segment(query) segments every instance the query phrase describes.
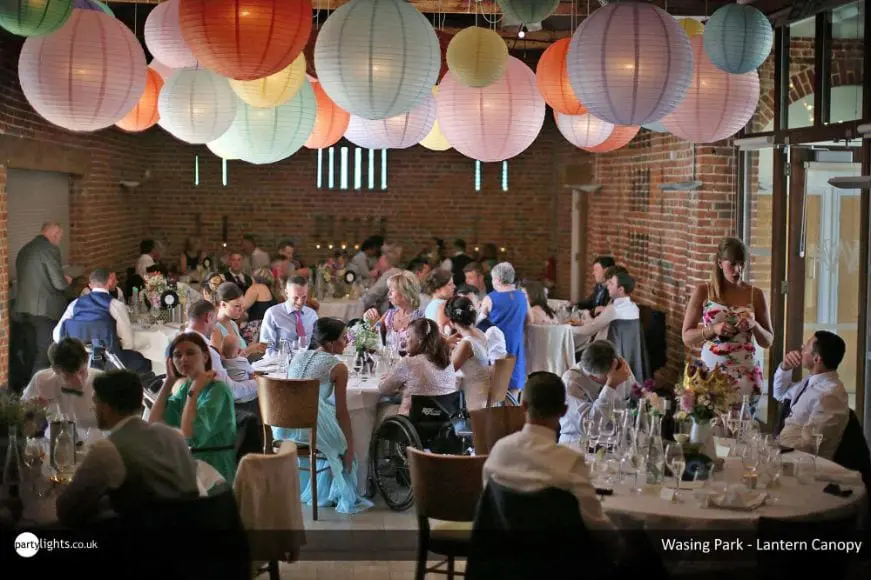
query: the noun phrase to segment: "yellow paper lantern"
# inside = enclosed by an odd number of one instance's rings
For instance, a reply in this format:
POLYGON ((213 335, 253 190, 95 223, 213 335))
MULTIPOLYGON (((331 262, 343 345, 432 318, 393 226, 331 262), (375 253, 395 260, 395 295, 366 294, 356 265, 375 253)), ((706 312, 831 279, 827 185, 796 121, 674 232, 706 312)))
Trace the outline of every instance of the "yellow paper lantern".
POLYGON ((480 88, 488 86, 497 80, 504 74, 507 63, 508 53, 507 45, 500 35, 493 30, 477 27, 470 27, 462 30, 450 41, 446 55, 447 64, 450 71, 459 82, 473 88, 480 88))
POLYGON ((230 84, 233 90, 240 99, 250 106, 258 108, 272 108, 286 103, 296 95, 306 78, 306 63, 304 54, 300 53, 298 57, 288 66, 281 71, 260 79, 245 81, 229 79, 230 84))
POLYGON ((678 19, 678 23, 686 33, 688 37, 693 38, 691 37, 704 34, 704 25, 700 21, 690 18, 678 19))
MULTIPOLYGON (((438 121, 437 119, 429 133, 419 144, 428 149, 435 151, 444 151, 450 149, 451 146, 441 131, 438 121)), ((432 88, 433 96, 436 96, 438 91, 438 86, 437 85, 432 88)))

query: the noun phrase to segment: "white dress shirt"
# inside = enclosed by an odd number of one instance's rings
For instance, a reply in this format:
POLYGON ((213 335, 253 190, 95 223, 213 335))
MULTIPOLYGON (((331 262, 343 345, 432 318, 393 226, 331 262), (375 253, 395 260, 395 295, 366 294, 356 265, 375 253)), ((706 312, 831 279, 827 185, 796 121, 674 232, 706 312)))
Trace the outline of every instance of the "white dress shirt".
POLYGON ((87 377, 79 395, 63 391, 67 386, 63 377, 51 369, 45 369, 38 372, 34 375, 22 395, 22 399, 26 400, 41 399, 47 402, 49 410, 56 403, 58 411, 66 417, 75 421, 79 440, 84 440, 87 429, 98 428, 93 399, 94 392, 93 387, 93 380, 103 372, 97 369, 89 368, 87 377))
POLYGON ((787 398, 792 401, 790 414, 786 419, 778 440, 783 445, 811 453, 815 453, 815 443, 812 435, 815 426, 823 435, 819 450, 820 456, 832 460, 849 420, 849 401, 847 393, 836 371, 813 375, 795 384, 791 383, 792 372, 778 367, 773 380, 774 397, 779 401, 787 398))
POLYGON ((590 336, 597 336, 597 338, 606 338, 610 323, 614 320, 638 320, 640 316, 639 307, 628 297, 616 298, 596 317, 574 329, 575 335, 590 336))
MULTIPOLYGON (((116 287, 112 293, 113 297, 117 299, 122 302, 125 302, 126 299, 120 287, 116 287)), ((85 296, 91 293, 92 289, 88 286, 81 291, 80 296, 85 296)))
MULTIPOLYGON (((257 398, 257 384, 256 379, 252 379, 241 381, 236 381, 231 378, 224 366, 220 355, 215 348, 208 346, 212 370, 216 373, 216 380, 223 382, 230 387, 236 403, 244 403, 252 401, 257 398)), ((210 338, 199 332, 188 327, 187 332, 192 332, 200 335, 207 345, 210 345, 210 338)))
POLYGON ((147 273, 147 269, 155 264, 153 257, 149 254, 142 254, 138 259, 136 263, 135 269, 137 274, 144 279, 147 273))
POLYGON ((592 417, 597 423, 601 417, 616 409, 626 409, 633 387, 636 382, 635 377, 630 373, 630 377, 624 382, 613 388, 597 382, 577 364, 562 375, 562 379, 566 389, 568 412, 561 419, 560 443, 578 441, 583 434, 582 425, 585 418, 592 417))
MULTIPOLYGON (((137 346, 135 343, 135 337, 127 309, 125 304, 119 300, 113 298, 110 303, 109 308, 110 315, 116 320, 116 331, 120 344, 121 350, 137 350, 137 346)), ((70 303, 53 331, 53 340, 58 343, 61 339, 61 333, 62 327, 65 321, 73 318, 74 310, 78 300, 77 299, 70 303)), ((98 288, 91 290, 95 293, 110 293, 105 289, 98 288)), ((147 345, 137 345, 143 347, 147 345)))
POLYGON ((493 325, 484 332, 487 339, 487 346, 490 363, 493 364, 495 360, 504 358, 508 355, 504 333, 497 326, 493 325))
MULTIPOLYGON (((591 482, 589 471, 582 454, 570 448, 556 443, 556 433, 547 427, 527 423, 521 431, 513 433, 498 440, 493 447, 483 467, 483 474, 485 485, 490 478, 502 485, 519 492, 533 492, 548 488, 556 488, 571 492, 577 499, 581 517, 588 529, 616 532, 616 528, 604 513, 591 482)), ((619 555, 620 547, 617 533, 609 534, 607 545, 609 549, 614 550, 613 557, 619 555)))

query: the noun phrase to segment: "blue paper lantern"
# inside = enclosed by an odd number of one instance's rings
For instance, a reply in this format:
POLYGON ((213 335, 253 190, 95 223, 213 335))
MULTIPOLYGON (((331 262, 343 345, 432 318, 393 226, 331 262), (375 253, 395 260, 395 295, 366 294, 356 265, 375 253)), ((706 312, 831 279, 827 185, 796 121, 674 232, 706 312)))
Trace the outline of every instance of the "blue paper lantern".
POLYGON ((772 50, 774 32, 768 19, 760 10, 748 5, 728 4, 715 11, 706 25, 703 37, 705 51, 711 61, 717 68, 732 74, 743 74, 757 69, 765 60, 772 50))

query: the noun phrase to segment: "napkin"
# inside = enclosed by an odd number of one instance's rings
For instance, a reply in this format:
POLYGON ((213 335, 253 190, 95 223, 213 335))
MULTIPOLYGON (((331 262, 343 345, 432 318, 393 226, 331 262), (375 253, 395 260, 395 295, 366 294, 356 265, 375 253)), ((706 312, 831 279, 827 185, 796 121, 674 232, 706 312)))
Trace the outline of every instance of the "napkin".
POLYGON ((278 369, 279 365, 278 357, 275 355, 265 357, 251 364, 255 371, 267 372, 271 372, 278 369))
POLYGON ((711 503, 716 506, 721 508, 751 511, 761 507, 765 501, 767 493, 748 489, 742 485, 732 485, 727 488, 726 494, 711 497, 711 503))
POLYGON ((829 465, 827 466, 817 465, 815 480, 823 482, 830 482, 848 485, 857 485, 862 484, 861 472, 854 471, 835 465, 829 465))

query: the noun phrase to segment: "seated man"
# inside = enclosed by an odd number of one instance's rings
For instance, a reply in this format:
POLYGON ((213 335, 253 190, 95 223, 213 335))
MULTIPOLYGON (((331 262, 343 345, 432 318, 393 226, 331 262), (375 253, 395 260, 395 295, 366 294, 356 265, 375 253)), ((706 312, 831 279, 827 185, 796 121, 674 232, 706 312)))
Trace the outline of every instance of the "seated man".
POLYGON ((820 456, 831 460, 837 449, 849 419, 849 402, 847 393, 838 375, 837 369, 843 359, 846 347, 842 338, 828 331, 817 331, 809 339, 801 351, 792 351, 786 355, 773 380, 774 397, 785 404, 788 413, 778 436, 778 441, 782 445, 811 453, 816 452, 814 434, 818 433, 822 435, 819 451, 820 456), (809 376, 796 384, 791 383, 792 370, 799 367, 809 370, 809 376))
POLYGON ((270 307, 266 312, 260 327, 260 342, 267 344, 267 356, 274 354, 279 352, 281 340, 287 340, 292 344, 301 337, 305 337, 307 341, 311 340, 315 322, 318 318, 317 312, 306 305, 308 298, 308 281, 300 276, 293 276, 286 282, 286 290, 287 300, 283 303, 270 307))
POLYGON ((229 268, 224 274, 225 281, 234 283, 245 293, 249 287, 253 284, 253 280, 243 269, 243 257, 241 253, 235 252, 229 255, 229 268))
POLYGON ((151 371, 151 362, 137 351, 133 332, 126 305, 121 301, 113 297, 108 288, 111 276, 107 269, 99 268, 91 273, 89 281, 91 292, 78 298, 70 303, 53 332, 53 338, 55 342, 67 337, 77 338, 85 343, 97 336, 107 349, 116 354, 126 368, 143 375, 151 371))
POLYGON ((388 310, 389 305, 387 280, 393 275, 401 272, 400 265, 402 250, 401 246, 393 245, 385 245, 382 250, 382 254, 378 261, 376 268, 381 274, 378 279, 360 299, 363 307, 364 312, 374 307, 380 314, 384 314, 388 310))
POLYGON ((597 340, 585 349, 579 363, 564 373, 562 379, 565 386, 568 411, 560 420, 560 443, 578 441, 583 435, 583 422, 588 416, 597 423, 606 414, 615 409, 626 409, 636 380, 626 361, 617 355, 614 345, 605 340, 597 340))
POLYGON ((607 337, 610 323, 615 320, 640 320, 639 307, 631 299, 631 294, 634 290, 635 284, 634 280, 625 269, 619 266, 614 266, 605 273, 606 286, 612 302, 606 306, 596 318, 584 321, 582 325, 575 328, 574 332, 576 340, 576 350, 582 350, 590 343, 583 340, 606 339, 607 337))
POLYGON ((99 429, 110 431, 108 438, 94 441, 71 482, 56 500, 58 519, 67 526, 86 522, 98 513, 102 497, 108 496, 112 509, 122 515, 146 500, 195 497, 199 495, 196 476, 197 466, 180 431, 159 423, 149 424, 141 419, 143 388, 139 377, 134 373, 125 370, 108 372, 95 379, 93 400, 99 429))
MULTIPOLYGON (((511 489, 523 492, 533 492, 548 488, 555 488, 569 491, 576 497, 582 520, 588 529, 615 532, 615 527, 605 514, 591 482, 589 470, 581 453, 569 447, 557 444, 556 440, 561 418, 567 413, 565 388, 557 375, 547 372, 530 373, 524 388, 522 406, 526 412, 526 423, 522 430, 499 439, 492 448, 483 468, 485 486, 490 477, 496 482, 511 489)), ((623 546, 616 533, 609 533, 602 536, 615 561, 623 546)))
MULTIPOLYGON (((423 258, 417 258, 409 264, 407 269, 413 273, 414 273, 417 278, 421 288, 423 288, 423 284, 432 269, 429 262, 423 258)), ((419 295, 420 297, 420 304, 419 309, 424 312, 431 301, 432 297, 421 291, 419 295)))
POLYGON ((22 399, 35 400, 48 409, 50 415, 56 413, 76 423, 79 439, 84 440, 86 429, 97 428, 98 422, 94 410, 92 400, 94 392, 93 387, 94 381, 103 371, 88 367, 89 355, 83 343, 73 338, 66 338, 49 346, 48 355, 51 367, 38 372, 32 378, 22 395, 22 399))
POLYGON ((602 312, 610 301, 609 291, 606 285, 607 279, 606 272, 617 264, 612 256, 599 256, 594 261, 592 267, 592 273, 596 283, 590 296, 586 299, 579 302, 576 306, 581 310, 588 310, 594 317, 602 312))
MULTIPOLYGON (((112 296, 114 298, 122 302, 126 300, 123 290, 118 285, 118 280, 116 272, 109 272, 108 281, 105 286, 105 290, 109 292, 112 296)), ((91 293, 94 288, 91 286, 89 280, 89 285, 82 290, 81 297, 91 293)))

